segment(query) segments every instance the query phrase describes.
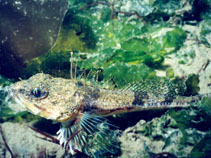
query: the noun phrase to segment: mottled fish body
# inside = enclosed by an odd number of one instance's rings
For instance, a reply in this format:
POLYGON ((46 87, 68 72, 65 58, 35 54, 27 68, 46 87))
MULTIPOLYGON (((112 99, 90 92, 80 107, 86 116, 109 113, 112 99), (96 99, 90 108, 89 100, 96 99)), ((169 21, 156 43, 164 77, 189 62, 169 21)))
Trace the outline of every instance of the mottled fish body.
POLYGON ((39 73, 26 80, 19 81, 11 86, 11 93, 14 99, 32 113, 48 119, 54 120, 62 123, 63 125, 58 132, 58 136, 60 143, 68 147, 69 151, 73 154, 77 150, 84 152, 94 157, 95 157, 96 149, 92 150, 97 146, 110 153, 112 151, 106 147, 109 146, 114 146, 116 143, 113 138, 115 134, 111 132, 108 132, 110 126, 112 126, 107 120, 102 117, 116 114, 153 109, 177 107, 185 107, 190 106, 191 103, 202 100, 203 95, 200 95, 191 97, 179 96, 185 89, 178 85, 167 81, 168 80, 143 81, 132 83, 119 90, 113 90, 105 89, 88 85, 81 81, 76 79, 71 79, 55 78, 47 74, 39 73), (109 142, 109 144, 103 143, 101 142, 109 142), (156 86, 157 83, 160 87, 156 86), (71 137, 75 134, 74 138, 71 137))

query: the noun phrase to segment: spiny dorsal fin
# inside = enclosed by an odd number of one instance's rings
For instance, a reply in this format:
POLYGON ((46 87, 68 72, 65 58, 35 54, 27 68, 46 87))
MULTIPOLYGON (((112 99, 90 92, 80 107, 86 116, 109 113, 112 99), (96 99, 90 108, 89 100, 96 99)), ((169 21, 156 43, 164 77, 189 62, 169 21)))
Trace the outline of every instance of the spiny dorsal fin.
POLYGON ((183 95, 186 89, 185 81, 180 79, 170 80, 169 80, 165 78, 154 78, 150 79, 142 80, 130 83, 122 88, 121 89, 122 91, 127 90, 135 92, 146 93, 152 93, 156 96, 160 96, 177 95, 183 95))

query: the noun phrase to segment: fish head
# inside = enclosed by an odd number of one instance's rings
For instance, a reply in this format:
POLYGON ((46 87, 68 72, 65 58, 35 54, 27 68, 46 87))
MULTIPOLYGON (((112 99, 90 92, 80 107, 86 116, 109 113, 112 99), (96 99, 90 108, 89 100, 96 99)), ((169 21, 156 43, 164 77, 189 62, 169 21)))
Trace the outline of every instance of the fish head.
POLYGON ((30 112, 36 115, 49 119, 61 122, 68 121, 73 119, 77 116, 81 103, 83 98, 81 96, 75 95, 77 90, 77 81, 73 79, 55 78, 47 74, 39 73, 26 80, 22 80, 15 83, 11 86, 10 91, 12 97, 19 105, 24 107, 30 112))

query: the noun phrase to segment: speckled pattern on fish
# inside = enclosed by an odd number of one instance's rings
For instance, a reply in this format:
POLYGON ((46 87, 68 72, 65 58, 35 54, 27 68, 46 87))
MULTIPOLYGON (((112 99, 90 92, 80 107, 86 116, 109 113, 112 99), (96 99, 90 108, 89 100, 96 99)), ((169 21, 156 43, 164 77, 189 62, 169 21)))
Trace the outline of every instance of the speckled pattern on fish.
MULTIPOLYGON (((78 79, 73 79, 55 78, 47 74, 39 73, 26 80, 22 80, 13 84, 11 87, 11 93, 16 102, 23 106, 29 111, 34 114, 42 117, 60 122, 62 122, 62 126, 58 133, 61 145, 68 145, 71 153, 74 154, 76 150, 82 151, 91 134, 93 135, 93 139, 97 132, 99 133, 106 130, 110 124, 102 118, 110 115, 134 111, 138 111, 161 108, 180 107, 187 107, 193 102, 198 101, 202 99, 202 95, 191 97, 177 96, 180 90, 180 87, 165 80, 155 81, 142 81, 130 84, 120 89, 116 89, 112 90, 88 85, 84 82, 78 79), (70 142, 69 138, 76 133, 78 137, 70 142), (155 82, 157 82, 160 87, 156 87, 155 82)), ((89 150, 84 151, 93 156, 95 151, 89 150)))

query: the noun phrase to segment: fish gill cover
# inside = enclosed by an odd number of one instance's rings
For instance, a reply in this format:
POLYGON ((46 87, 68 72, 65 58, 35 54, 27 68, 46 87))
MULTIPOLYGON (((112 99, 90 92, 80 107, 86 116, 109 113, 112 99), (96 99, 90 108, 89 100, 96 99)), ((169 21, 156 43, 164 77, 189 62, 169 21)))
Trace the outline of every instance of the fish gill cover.
MULTIPOLYGON (((59 36, 54 47, 47 53, 26 63, 26 67, 21 73, 21 77, 26 78, 38 72, 50 73, 55 76, 70 77, 70 52, 74 52, 73 57, 74 65, 77 75, 88 74, 91 78, 98 73, 98 81, 104 81, 111 80, 117 87, 121 87, 128 83, 139 80, 163 77, 169 79, 186 76, 186 80, 187 90, 184 94, 189 96, 199 93, 210 93, 211 67, 210 61, 211 33, 211 0, 145 0, 141 1, 137 0, 105 0, 101 1, 89 0, 70 0, 68 11, 64 19, 59 36)), ((125 121, 128 126, 134 125, 134 117, 138 120, 142 119, 139 123, 132 127, 125 130, 120 140, 122 139, 122 153, 121 157, 158 157, 166 154, 172 157, 180 156, 181 157, 207 157, 211 155, 210 146, 210 99, 207 98, 201 103, 202 109, 195 107, 188 109, 167 111, 166 113, 162 112, 162 116, 153 112, 141 113, 142 117, 138 114, 126 117, 125 121), (137 138, 136 142, 133 137, 137 138), (142 122, 146 120, 149 122, 142 122)), ((124 129, 123 125, 119 125, 124 129)))

